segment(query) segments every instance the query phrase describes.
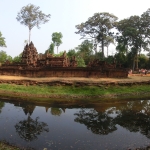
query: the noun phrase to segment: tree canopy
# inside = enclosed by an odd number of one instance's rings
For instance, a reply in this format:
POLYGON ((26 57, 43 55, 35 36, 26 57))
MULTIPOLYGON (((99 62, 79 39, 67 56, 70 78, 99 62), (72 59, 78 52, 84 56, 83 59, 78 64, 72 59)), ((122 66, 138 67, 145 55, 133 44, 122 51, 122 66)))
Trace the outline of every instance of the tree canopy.
POLYGON ((55 47, 54 43, 51 43, 48 49, 47 51, 46 49, 46 53, 48 50, 49 53, 54 54, 54 45, 55 47))
POLYGON ((12 57, 8 55, 7 54, 5 51, 1 50, 0 53, 0 64, 2 64, 6 62, 7 59, 9 61, 12 62, 12 57))
POLYGON ((29 31, 29 44, 30 42, 31 29, 36 26, 39 30, 41 24, 44 24, 48 22, 50 17, 50 14, 47 15, 45 14, 40 10, 39 11, 40 7, 38 6, 36 6, 32 4, 28 4, 28 5, 21 8, 20 12, 18 12, 16 19, 22 24, 28 27, 29 31))
POLYGON ((118 22, 116 26, 119 32, 117 36, 116 35, 116 40, 118 43, 117 49, 118 48, 120 48, 120 51, 122 46, 122 51, 124 47, 124 50, 130 50, 132 52, 133 56, 133 70, 134 68, 138 69, 138 53, 140 53, 141 49, 148 49, 146 48, 149 42, 149 39, 147 38, 149 34, 147 26, 145 21, 142 17, 138 16, 132 16, 130 17, 122 20, 118 22))
POLYGON ((113 31, 112 33, 111 30, 114 26, 115 23, 118 18, 115 15, 107 13, 108 12, 105 12, 101 13, 95 13, 94 16, 90 17, 85 23, 82 23, 78 25, 76 25, 76 27, 78 30, 78 31, 74 33, 79 34, 83 37, 81 38, 86 38, 95 39, 95 43, 97 43, 101 45, 103 58, 104 58, 104 45, 106 37, 111 36, 113 35, 113 31))
POLYGON ((6 38, 2 37, 2 33, 0 31, 0 47, 6 47, 6 44, 5 39, 6 38))
POLYGON ((63 36, 61 32, 54 32, 52 35, 52 40, 55 46, 57 46, 57 55, 58 53, 58 48, 60 45, 61 43, 62 45, 62 38, 63 36))

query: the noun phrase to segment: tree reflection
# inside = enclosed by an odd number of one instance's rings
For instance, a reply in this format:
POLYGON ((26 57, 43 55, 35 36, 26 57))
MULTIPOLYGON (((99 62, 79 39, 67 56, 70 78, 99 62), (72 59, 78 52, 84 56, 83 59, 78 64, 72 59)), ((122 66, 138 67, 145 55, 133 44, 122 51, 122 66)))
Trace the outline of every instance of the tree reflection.
POLYGON ((51 107, 51 114, 54 115, 60 116, 62 112, 63 111, 59 108, 57 108, 51 107))
POLYGON ((81 109, 78 113, 74 114, 78 117, 75 118, 75 121, 85 125, 90 130, 94 133, 97 134, 104 134, 102 135, 108 134, 118 129, 116 127, 117 124, 127 129, 131 132, 139 132, 149 138, 150 138, 150 101, 132 101, 122 104, 113 104, 113 108, 112 106, 106 107, 99 107, 104 109, 100 109, 96 108, 96 110, 94 109, 81 109))
POLYGON ((150 116, 145 114, 141 112, 137 112, 130 110, 126 111, 128 110, 124 110, 123 112, 122 110, 122 113, 116 117, 114 121, 121 126, 127 129, 131 132, 139 132, 144 135, 148 138, 150 138, 150 116))
POLYGON ((76 113, 77 118, 75 118, 75 121, 81 123, 81 124, 85 124, 89 130, 91 130, 93 133, 98 134, 105 134, 105 135, 116 130, 117 128, 116 129, 115 125, 113 121, 113 118, 107 115, 109 114, 105 113, 98 113, 97 111, 93 110, 94 109, 88 111, 85 109, 80 109, 82 110, 78 112, 80 113, 76 113))
POLYGON ((0 100, 0 114, 2 111, 3 106, 4 108, 4 102, 1 102, 0 100))
POLYGON ((20 121, 20 122, 15 125, 16 131, 22 139, 26 140, 27 141, 31 141, 37 139, 40 134, 45 131, 48 132, 49 132, 49 129, 47 124, 43 122, 38 121, 39 117, 36 117, 35 120, 30 117, 33 112, 35 108, 35 106, 33 105, 29 105, 21 104, 23 110, 26 115, 28 115, 27 119, 25 120, 20 121))
POLYGON ((15 125, 16 130, 20 137, 25 140, 27 141, 31 141, 38 138, 36 137, 41 134, 41 133, 45 131, 48 132, 49 132, 49 129, 47 127, 48 125, 47 124, 43 122, 39 122, 38 120, 39 118, 37 117, 34 121, 29 115, 27 119, 27 120, 20 121, 20 122, 15 125))
POLYGON ((23 110, 26 115, 28 114, 32 115, 33 112, 36 106, 34 105, 23 103, 22 104, 21 102, 20 107, 22 107, 23 110))

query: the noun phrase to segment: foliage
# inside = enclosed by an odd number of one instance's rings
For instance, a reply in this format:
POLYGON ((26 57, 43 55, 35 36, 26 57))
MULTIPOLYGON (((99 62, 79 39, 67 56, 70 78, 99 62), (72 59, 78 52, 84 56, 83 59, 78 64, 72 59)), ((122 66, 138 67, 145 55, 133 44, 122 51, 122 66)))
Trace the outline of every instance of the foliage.
POLYGON ((7 55, 7 53, 5 51, 1 50, 0 53, 0 63, 3 63, 7 61, 5 60, 10 60, 11 62, 11 56, 7 55))
POLYGON ((70 58, 72 58, 72 57, 77 55, 76 51, 74 50, 76 49, 71 49, 67 52, 67 56, 70 58))
POLYGON ((141 15, 141 23, 142 21, 141 26, 142 30, 145 34, 146 42, 149 43, 150 43, 150 38, 149 40, 150 36, 150 7, 148 10, 141 15))
POLYGON ((114 56, 114 59, 117 60, 117 64, 121 64, 123 68, 124 67, 127 67, 127 63, 126 65, 127 61, 127 58, 124 53, 118 52, 120 53, 116 53, 114 56))
POLYGON ((20 54, 19 55, 14 57, 12 61, 13 62, 17 63, 21 62, 21 59, 22 53, 20 54))
POLYGON ((52 56, 58 57, 62 56, 64 52, 62 51, 57 54, 55 54, 52 56))
POLYGON ((105 58, 105 61, 110 64, 113 62, 114 62, 114 56, 107 56, 109 57, 105 58))
POLYGON ((81 58, 83 59, 81 59, 80 60, 84 59, 82 60, 84 60, 86 66, 87 65, 88 65, 89 62, 92 54, 93 54, 93 45, 90 41, 86 40, 82 42, 80 46, 79 44, 77 48, 76 46, 77 54, 77 56, 81 58))
POLYGON ((54 54, 54 45, 55 47, 54 43, 51 43, 47 51, 52 54, 54 54))
POLYGON ((85 23, 82 23, 78 25, 76 25, 76 28, 79 30, 75 33, 78 34, 79 34, 83 37, 81 38, 88 38, 95 39, 95 42, 99 43, 101 45, 102 51, 102 56, 104 59, 104 46, 105 40, 108 36, 112 36, 113 34, 113 33, 109 31, 113 28, 115 23, 117 19, 117 17, 112 14, 110 14, 106 12, 102 13, 95 13, 94 16, 90 17, 85 23))
POLYGON ((6 38, 2 37, 2 33, 0 31, 0 47, 6 47, 6 44, 5 39, 6 38))
POLYGON ((85 67, 86 66, 83 58, 81 57, 76 57, 77 62, 77 66, 80 67, 85 67))
POLYGON ((61 43, 62 45, 62 40, 61 40, 63 36, 61 32, 57 33, 59 32, 54 32, 52 35, 52 40, 55 46, 57 46, 57 55, 58 53, 58 48, 60 45, 61 43))
POLYGON ((148 44, 147 34, 149 34, 148 29, 149 28, 145 29, 146 27, 144 22, 142 18, 138 16, 131 16, 131 17, 120 21, 116 24, 117 30, 118 28, 119 33, 117 33, 116 39, 118 43, 118 47, 117 48, 118 50, 122 50, 127 51, 129 48, 131 52, 132 50, 133 58, 133 69, 135 69, 135 62, 136 64, 136 69, 138 69, 138 53, 140 53, 141 49, 146 49, 146 48, 148 44))
POLYGON ((18 12, 16 19, 22 24, 28 27, 29 31, 29 42, 30 44, 30 39, 31 29, 36 26, 39 30, 41 24, 44 24, 48 22, 50 17, 50 14, 47 15, 43 13, 43 12, 39 10, 41 8, 38 6, 36 6, 32 4, 28 4, 28 5, 21 8, 20 12, 18 12))
POLYGON ((30 116, 29 114, 28 118, 21 121, 15 125, 16 131, 20 137, 20 138, 25 140, 28 141, 32 141, 36 139, 38 139, 38 135, 39 135, 43 132, 45 132, 43 131, 49 132, 49 128, 47 127, 48 125, 44 122, 42 122, 38 121, 39 117, 36 117, 35 120, 30 117, 30 116))
POLYGON ((51 114, 56 116, 60 116, 62 112, 63 111, 59 108, 51 107, 51 114))
POLYGON ((143 54, 140 54, 139 59, 139 68, 149 68, 148 65, 149 67, 148 63, 149 65, 149 60, 147 56, 143 54))

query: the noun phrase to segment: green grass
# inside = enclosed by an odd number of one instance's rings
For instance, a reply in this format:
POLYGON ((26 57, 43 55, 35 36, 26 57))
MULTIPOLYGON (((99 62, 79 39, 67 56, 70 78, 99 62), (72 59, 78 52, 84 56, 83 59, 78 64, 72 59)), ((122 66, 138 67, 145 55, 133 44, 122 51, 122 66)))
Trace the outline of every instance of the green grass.
POLYGON ((14 92, 23 93, 32 94, 49 95, 53 94, 68 95, 99 95, 116 94, 130 93, 145 92, 150 92, 150 85, 146 85, 122 86, 104 86, 100 87, 96 86, 85 86, 81 87, 69 86, 48 86, 44 85, 40 86, 30 86, 18 85, 4 84, 0 84, 0 90, 2 90, 14 92))

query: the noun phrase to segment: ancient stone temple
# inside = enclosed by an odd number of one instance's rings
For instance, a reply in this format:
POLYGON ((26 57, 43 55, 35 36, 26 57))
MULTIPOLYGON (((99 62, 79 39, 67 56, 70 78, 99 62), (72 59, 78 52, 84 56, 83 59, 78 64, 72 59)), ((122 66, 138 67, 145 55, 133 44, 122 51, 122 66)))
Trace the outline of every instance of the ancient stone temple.
POLYGON ((22 51, 21 64, 23 64, 31 67, 40 67, 44 66, 55 67, 75 67, 77 66, 77 62, 75 58, 76 57, 71 58, 71 60, 68 59, 65 51, 62 56, 58 57, 54 57, 53 55, 48 52, 45 53, 47 54, 38 54, 38 53, 35 47, 34 48, 34 44, 31 42, 28 46, 28 43, 24 48, 23 53, 22 51))
POLYGON ((12 63, 8 62, 8 61, 0 67, 0 75, 14 75, 18 76, 37 77, 90 77, 94 78, 109 77, 118 77, 125 78, 128 76, 128 72, 125 68, 117 67, 117 65, 114 61, 112 64, 109 64, 104 61, 97 60, 91 61, 87 67, 77 67, 77 62, 75 56, 73 56, 70 60, 67 56, 65 51, 62 55, 63 56, 56 57, 51 54, 48 52, 45 54, 38 54, 37 50, 34 45, 32 41, 29 45, 27 44, 24 48, 23 52, 22 53, 21 62, 19 63, 12 63))
POLYGON ((64 52, 62 56, 58 57, 55 57, 51 54, 47 52, 46 54, 39 54, 39 55, 37 62, 38 67, 39 66, 43 65, 41 66, 57 67, 69 67, 70 63, 70 62, 66 55, 66 52, 64 52))
POLYGON ((21 59, 21 63, 25 64, 29 66, 31 65, 32 66, 37 66, 38 54, 38 53, 35 47, 34 48, 34 44, 31 42, 29 45, 27 44, 24 49, 22 55, 21 59))

